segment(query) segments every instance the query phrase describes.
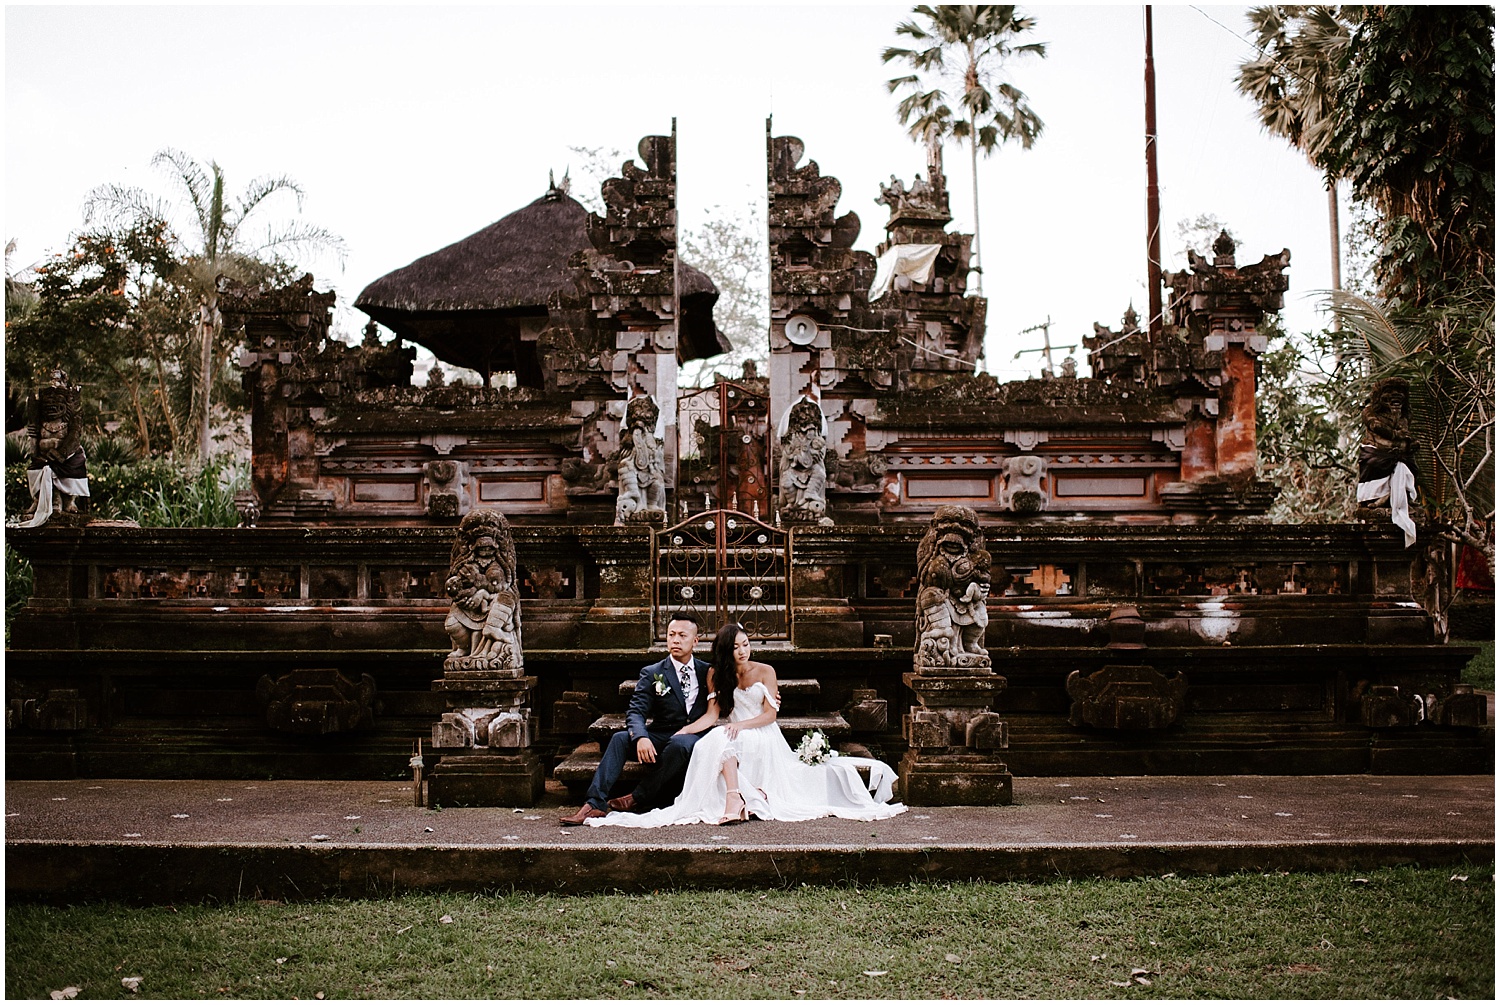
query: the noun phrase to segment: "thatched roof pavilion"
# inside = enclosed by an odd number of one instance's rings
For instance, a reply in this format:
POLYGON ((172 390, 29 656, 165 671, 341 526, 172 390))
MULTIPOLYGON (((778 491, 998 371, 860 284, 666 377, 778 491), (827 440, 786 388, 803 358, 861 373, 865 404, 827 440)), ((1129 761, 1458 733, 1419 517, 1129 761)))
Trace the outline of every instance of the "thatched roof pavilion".
MULTIPOLYGON (((592 249, 586 230, 588 210, 555 186, 542 197, 472 235, 373 281, 361 292, 354 305, 403 338, 426 347, 443 362, 488 374, 514 370, 521 386, 542 387, 542 373, 534 350, 536 335, 550 324, 548 304, 589 296, 584 283, 590 270, 568 264, 578 252, 592 249)), ((720 295, 710 278, 700 271, 680 262, 681 335, 678 348, 679 362, 710 357, 729 351, 732 346, 713 321, 712 307, 720 295)))

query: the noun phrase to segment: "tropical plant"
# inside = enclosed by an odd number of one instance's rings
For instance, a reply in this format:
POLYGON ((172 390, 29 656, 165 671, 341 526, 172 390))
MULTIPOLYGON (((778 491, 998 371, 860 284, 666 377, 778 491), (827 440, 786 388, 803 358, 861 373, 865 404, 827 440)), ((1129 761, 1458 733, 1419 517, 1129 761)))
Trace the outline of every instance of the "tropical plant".
POLYGON ((1329 213, 1332 286, 1337 290, 1343 287, 1340 264, 1337 176, 1326 171, 1326 155, 1339 114, 1337 99, 1342 68, 1347 59, 1352 26, 1362 7, 1319 5, 1270 5, 1251 8, 1248 16, 1260 57, 1241 63, 1237 84, 1239 91, 1256 102, 1262 124, 1268 132, 1283 139, 1306 155, 1311 163, 1324 169, 1329 213))
POLYGON ((1476 285, 1494 285, 1494 127, 1494 8, 1486 6, 1430 6, 1381 5, 1364 8, 1350 41, 1337 96, 1338 112, 1318 164, 1330 173, 1350 180, 1355 198, 1369 201, 1379 214, 1381 294, 1389 306, 1436 304, 1454 289, 1468 297, 1476 285))
POLYGON ((1281 489, 1267 517, 1275 523, 1319 523, 1343 521, 1354 516, 1357 448, 1363 390, 1366 386, 1363 363, 1340 350, 1342 338, 1337 332, 1316 332, 1280 339, 1279 318, 1271 314, 1262 322, 1261 331, 1280 343, 1259 357, 1256 393, 1258 476, 1276 484, 1281 489))
POLYGON ((1044 129, 1042 120, 1029 106, 1027 96, 1003 76, 1008 64, 1020 56, 1046 57, 1045 42, 1016 43, 1019 38, 1035 28, 1035 19, 1020 15, 1014 5, 917 5, 911 12, 918 17, 901 22, 895 32, 913 39, 920 48, 887 47, 882 53, 883 63, 905 63, 912 72, 887 81, 888 92, 907 92, 898 105, 897 114, 913 139, 940 152, 940 143, 950 137, 968 144, 971 163, 974 227, 973 254, 977 293, 982 293, 983 274, 980 258, 979 191, 977 172, 979 150, 988 155, 1004 142, 1016 141, 1029 150, 1044 129))
MULTIPOLYGON (((294 271, 283 256, 294 251, 314 254, 331 251, 344 261, 343 239, 322 228, 295 219, 267 225, 263 233, 251 235, 248 221, 273 195, 290 192, 300 213, 305 193, 299 184, 285 175, 255 178, 232 204, 226 201, 224 170, 213 160, 204 165, 182 152, 168 147, 152 157, 152 167, 167 167, 173 182, 187 196, 195 238, 180 249, 197 299, 197 315, 193 323, 196 352, 192 358, 191 424, 196 431, 199 456, 209 456, 213 389, 230 347, 216 345, 222 337, 222 321, 217 310, 217 275, 222 274, 246 282, 275 282, 290 279, 294 271)), ((129 227, 144 219, 171 219, 171 206, 140 188, 110 184, 93 189, 84 206, 85 221, 111 227, 129 227)))
POLYGON ((63 367, 72 382, 84 388, 82 417, 86 427, 95 428, 113 413, 136 439, 143 455, 161 448, 171 453, 179 444, 185 402, 179 376, 190 357, 192 302, 169 228, 160 218, 142 218, 127 227, 80 234, 66 253, 58 253, 34 267, 37 302, 31 310, 6 326, 6 379, 27 395, 46 380, 53 367, 63 367))
POLYGON ((1353 337, 1353 350, 1369 362, 1372 378, 1399 376, 1408 379, 1411 429, 1416 448, 1416 473, 1424 506, 1442 538, 1474 548, 1485 555, 1492 575, 1494 570, 1495 462, 1495 306, 1492 288, 1477 284, 1447 294, 1441 303, 1388 310, 1360 296, 1333 291, 1332 305, 1353 337))

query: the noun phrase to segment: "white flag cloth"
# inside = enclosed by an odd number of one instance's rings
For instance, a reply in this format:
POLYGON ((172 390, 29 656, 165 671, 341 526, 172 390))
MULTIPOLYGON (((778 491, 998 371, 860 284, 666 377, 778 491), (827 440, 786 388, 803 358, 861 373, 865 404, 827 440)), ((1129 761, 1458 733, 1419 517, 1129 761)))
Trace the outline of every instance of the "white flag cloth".
POLYGON ((1382 505, 1388 502, 1391 508, 1393 524, 1402 529, 1406 547, 1412 546, 1416 539, 1416 527, 1409 511, 1409 505, 1417 499, 1414 474, 1404 462, 1397 462, 1393 471, 1389 476, 1357 484, 1357 501, 1362 504, 1382 505))
POLYGON ((37 501, 34 515, 30 520, 13 525, 25 528, 42 526, 53 513, 55 489, 76 496, 90 496, 88 478, 58 478, 49 464, 42 467, 27 470, 29 491, 37 501))
POLYGON ((915 284, 925 284, 931 279, 936 258, 942 249, 942 244, 897 244, 886 250, 878 259, 876 276, 869 293, 869 300, 874 301, 891 289, 897 276, 906 276, 915 284))

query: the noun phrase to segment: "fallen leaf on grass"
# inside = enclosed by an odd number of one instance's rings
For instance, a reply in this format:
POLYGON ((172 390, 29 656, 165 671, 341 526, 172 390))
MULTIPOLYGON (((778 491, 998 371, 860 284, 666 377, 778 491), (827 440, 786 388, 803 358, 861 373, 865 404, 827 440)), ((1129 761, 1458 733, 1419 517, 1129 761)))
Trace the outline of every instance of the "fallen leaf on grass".
POLYGON ((1133 985, 1128 981, 1109 981, 1110 985, 1114 987, 1125 988, 1129 988, 1133 985))
POLYGON ((636 986, 637 982, 633 980, 629 979, 623 979, 622 984, 627 987, 632 987, 636 986))
POLYGON ((446 914, 440 917, 439 922, 443 924, 450 924, 454 923, 454 919, 449 915, 446 914))
POLYGON ((394 934, 399 935, 411 930, 415 926, 409 925, 398 929, 394 934))
POLYGON ((144 978, 137 976, 133 977, 126 977, 121 979, 122 985, 128 990, 133 993, 137 993, 144 978))
POLYGON ((871 977, 877 977, 887 975, 889 971, 883 970, 867 970, 863 972, 863 975, 871 977))
POLYGON ((1146 977, 1142 976, 1136 976, 1132 979, 1137 983, 1144 986, 1152 986, 1152 981, 1146 977))
POLYGON ((1369 883, 1369 880, 1367 878, 1358 877, 1351 879, 1351 883, 1355 884, 1364 885, 1369 883))
POLYGON ((1467 882, 1470 876, 1455 874, 1450 876, 1450 882, 1467 882))
POLYGON ((944 957, 945 961, 952 964, 958 964, 962 962, 962 958, 957 954, 951 953, 947 953, 944 957))
POLYGON ((69 1000, 75 998, 82 989, 73 985, 59 990, 53 990, 48 993, 51 1000, 69 1000))
POLYGON ((1315 973, 1322 972, 1322 968, 1316 964, 1299 963, 1289 965, 1288 971, 1292 973, 1315 973))
POLYGON ((285 964, 288 958, 286 957, 278 957, 274 960, 278 965, 285 964))
POLYGON ((315 993, 314 998, 317 1000, 324 1000, 325 996, 324 992, 320 991, 315 993))

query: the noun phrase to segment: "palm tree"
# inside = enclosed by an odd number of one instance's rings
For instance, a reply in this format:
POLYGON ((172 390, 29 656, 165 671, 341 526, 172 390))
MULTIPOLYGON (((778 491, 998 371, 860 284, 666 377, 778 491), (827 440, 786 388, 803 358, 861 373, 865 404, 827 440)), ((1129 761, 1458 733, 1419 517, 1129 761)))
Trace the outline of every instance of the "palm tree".
MULTIPOLYGON (((1242 64, 1237 84, 1239 91, 1256 102, 1264 128, 1302 152, 1315 167, 1322 167, 1338 112, 1336 101, 1340 75, 1349 51, 1351 29, 1360 7, 1318 5, 1281 5, 1253 7, 1248 15, 1261 56, 1242 64)), ((1336 175, 1325 172, 1331 235, 1331 272, 1333 289, 1342 289, 1336 175)))
POLYGON ((978 275, 975 292, 982 294, 977 156, 981 150, 987 155, 1004 142, 1017 141, 1028 150, 1043 131, 1043 123, 1028 104, 1026 95, 1001 76, 1006 64, 1016 56, 1045 56, 1045 43, 1033 42, 1017 45, 1015 40, 1035 27, 1035 19, 1019 15, 1014 5, 917 5, 912 12, 925 21, 907 20, 897 26, 896 33, 914 39, 922 48, 887 47, 882 53, 882 62, 902 61, 913 72, 887 81, 889 92, 908 91, 896 111, 912 137, 932 149, 948 136, 968 143, 970 149, 974 212, 974 270, 978 275))
MULTIPOLYGON (((152 167, 170 167, 172 179, 188 197, 197 234, 196 245, 184 249, 199 290, 199 357, 193 383, 192 420, 197 427, 199 455, 206 460, 209 456, 211 415, 210 401, 214 368, 214 346, 223 323, 217 310, 216 277, 223 273, 242 280, 262 278, 280 262, 282 253, 299 249, 311 252, 334 251, 342 265, 345 256, 342 239, 322 228, 294 220, 268 227, 263 234, 251 239, 245 223, 269 197, 283 191, 295 195, 299 213, 305 193, 298 183, 286 176, 255 178, 232 205, 226 205, 224 170, 213 160, 204 165, 182 152, 168 147, 152 156, 152 167)), ((85 223, 97 218, 116 223, 148 218, 169 219, 169 207, 140 188, 105 184, 93 190, 84 204, 85 223)))

